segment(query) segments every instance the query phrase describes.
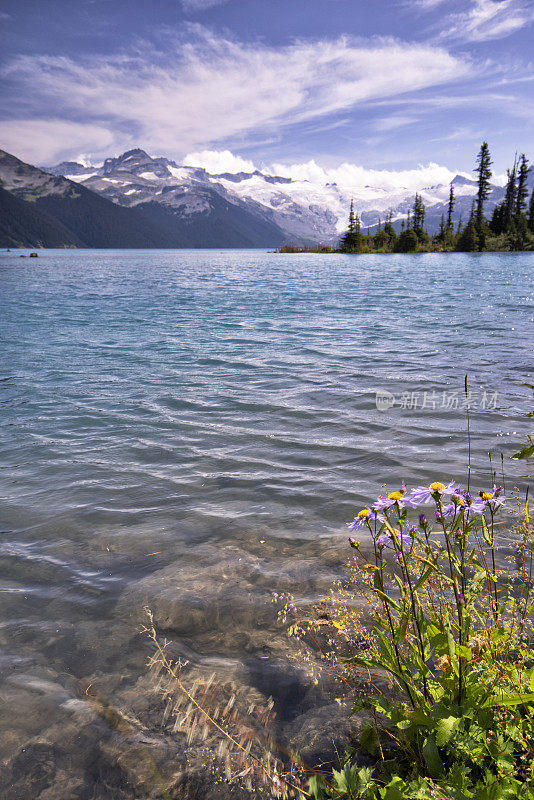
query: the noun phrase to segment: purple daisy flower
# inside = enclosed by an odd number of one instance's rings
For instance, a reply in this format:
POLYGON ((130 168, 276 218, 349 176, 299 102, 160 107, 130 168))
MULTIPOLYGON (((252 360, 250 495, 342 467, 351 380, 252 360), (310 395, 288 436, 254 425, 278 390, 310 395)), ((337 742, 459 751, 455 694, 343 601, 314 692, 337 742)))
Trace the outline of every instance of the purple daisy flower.
POLYGON ((383 522, 385 521, 385 517, 373 508, 374 509, 364 509, 358 513, 353 522, 349 524, 349 530, 352 531, 357 530, 368 522, 370 523, 376 521, 383 522))
POLYGON ((406 504, 413 508, 417 508, 421 505, 429 504, 434 499, 433 495, 437 493, 441 496, 454 494, 458 491, 459 486, 455 481, 451 481, 446 485, 439 482, 432 483, 430 486, 420 486, 413 489, 409 497, 405 500, 406 504))
POLYGON ((405 502, 404 497, 405 489, 403 488, 402 490, 389 493, 387 498, 379 497, 372 506, 377 511, 383 511, 397 504, 400 509, 404 508, 405 502))
POLYGON ((495 510, 504 504, 507 500, 506 496, 502 494, 503 488, 504 487, 500 486, 494 485, 493 490, 493 498, 488 501, 488 505, 489 505, 495 510))
POLYGON ((391 535, 388 533, 384 532, 378 536, 376 540, 376 544, 380 547, 386 547, 391 543, 392 539, 391 535))
POLYGON ((486 502, 480 499, 477 499, 472 501, 470 505, 467 506, 467 513, 477 515, 481 515, 484 511, 486 506, 486 502))

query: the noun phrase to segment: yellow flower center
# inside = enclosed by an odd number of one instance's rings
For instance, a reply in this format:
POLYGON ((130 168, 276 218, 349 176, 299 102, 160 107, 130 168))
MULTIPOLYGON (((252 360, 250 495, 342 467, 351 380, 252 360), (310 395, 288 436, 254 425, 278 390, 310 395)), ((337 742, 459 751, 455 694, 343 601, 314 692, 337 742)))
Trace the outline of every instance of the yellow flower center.
POLYGON ((445 487, 445 485, 440 482, 435 482, 430 485, 429 489, 433 492, 441 492, 445 487))
POLYGON ((480 495, 483 500, 489 500, 493 499, 493 493, 489 492, 480 492, 480 495))
POLYGON ((399 491, 395 491, 390 493, 389 492, 388 499, 389 499, 397 501, 402 499, 403 495, 403 493, 399 491))
POLYGON ((464 498, 458 495, 453 495, 451 498, 452 502, 456 505, 463 506, 465 505, 465 501, 464 498))
POLYGON ((362 509, 358 514, 358 518, 363 519, 364 519, 370 516, 371 515, 371 511, 368 509, 362 509))

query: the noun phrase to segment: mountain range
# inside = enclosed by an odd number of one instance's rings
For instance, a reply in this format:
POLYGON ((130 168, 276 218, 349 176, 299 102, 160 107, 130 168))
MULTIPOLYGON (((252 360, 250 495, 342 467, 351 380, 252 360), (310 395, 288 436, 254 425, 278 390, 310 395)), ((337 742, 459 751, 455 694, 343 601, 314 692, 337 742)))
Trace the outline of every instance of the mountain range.
MULTIPOLYGON (((273 175, 265 171, 212 174, 201 168, 178 164, 170 159, 150 156, 142 149, 133 149, 93 167, 71 161, 40 168, 26 164, 8 153, 0 150, 0 246, 176 248, 273 247, 289 244, 336 243, 346 224, 348 209, 352 195, 365 228, 375 229, 378 221, 391 213, 397 228, 413 203, 414 189, 402 188, 389 191, 379 187, 367 186, 351 192, 335 183, 314 182, 273 175)), ((430 232, 437 230, 442 213, 446 212, 449 184, 439 184, 420 189, 427 210, 426 225, 430 232)), ((476 182, 460 174, 453 179, 456 197, 455 218, 467 218, 476 189, 476 182)), ((487 205, 488 212, 503 197, 504 189, 493 185, 487 205)))

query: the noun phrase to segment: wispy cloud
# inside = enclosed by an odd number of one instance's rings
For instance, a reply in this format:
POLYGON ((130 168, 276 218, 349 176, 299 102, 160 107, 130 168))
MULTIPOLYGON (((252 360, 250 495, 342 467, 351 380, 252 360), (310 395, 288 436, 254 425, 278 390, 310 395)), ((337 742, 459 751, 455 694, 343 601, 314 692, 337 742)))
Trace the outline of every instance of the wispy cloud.
POLYGON ((534 21, 534 8, 532 2, 521 0, 472 0, 467 10, 449 15, 445 20, 445 26, 440 38, 445 39, 460 39, 464 41, 479 42, 506 37, 516 32, 534 21))
POLYGON ((230 0, 181 0, 182 7, 186 13, 194 13, 203 11, 216 6, 223 5, 230 0))
POLYGON ((267 173, 291 178, 298 181, 307 181, 316 185, 336 184, 344 190, 361 193, 364 189, 383 190, 389 192, 410 190, 415 191, 440 184, 446 185, 459 173, 436 163, 431 163, 407 170, 386 170, 368 169, 353 163, 345 162, 334 168, 325 168, 312 160, 302 163, 275 163, 269 166, 257 166, 251 161, 245 160, 229 151, 206 150, 202 152, 188 154, 183 158, 184 163, 193 166, 202 167, 212 174, 216 174, 228 171, 242 171, 251 172, 258 167, 267 173))
POLYGON ((323 118, 373 100, 391 98, 450 83, 473 75, 474 67, 465 57, 451 55, 444 46, 405 43, 392 39, 365 41, 344 37, 327 40, 299 41, 283 46, 247 43, 213 33, 200 26, 187 26, 187 40, 177 41, 175 35, 159 50, 146 43, 129 52, 103 57, 82 58, 18 56, 3 71, 3 81, 10 84, 9 108, 12 116, 19 113, 21 134, 30 117, 37 139, 39 124, 49 126, 47 109, 54 107, 59 118, 87 122, 87 141, 77 143, 76 150, 101 151, 100 142, 91 143, 94 127, 113 131, 116 149, 141 143, 149 149, 175 155, 229 141, 234 137, 271 133, 290 125, 323 118))
POLYGON ((79 151, 102 152, 113 148, 115 140, 114 133, 104 126, 91 123, 80 123, 53 118, 51 119, 38 119, 12 120, 0 122, 0 147, 32 164, 41 165, 49 165, 71 157, 79 151))

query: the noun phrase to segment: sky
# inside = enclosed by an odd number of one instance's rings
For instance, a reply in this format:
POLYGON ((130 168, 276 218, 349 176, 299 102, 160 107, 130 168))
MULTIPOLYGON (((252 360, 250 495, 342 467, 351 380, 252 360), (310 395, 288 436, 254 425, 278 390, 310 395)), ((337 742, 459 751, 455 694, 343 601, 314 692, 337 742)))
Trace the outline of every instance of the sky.
POLYGON ((217 172, 258 167, 302 177, 320 173, 328 177, 348 168, 393 176, 421 171, 438 180, 442 170, 470 173, 482 139, 489 141, 495 172, 502 175, 517 151, 534 157, 534 0, 150 0, 0 0, 0 94, 0 147, 33 164, 50 165, 66 159, 96 163, 133 147, 217 172))

